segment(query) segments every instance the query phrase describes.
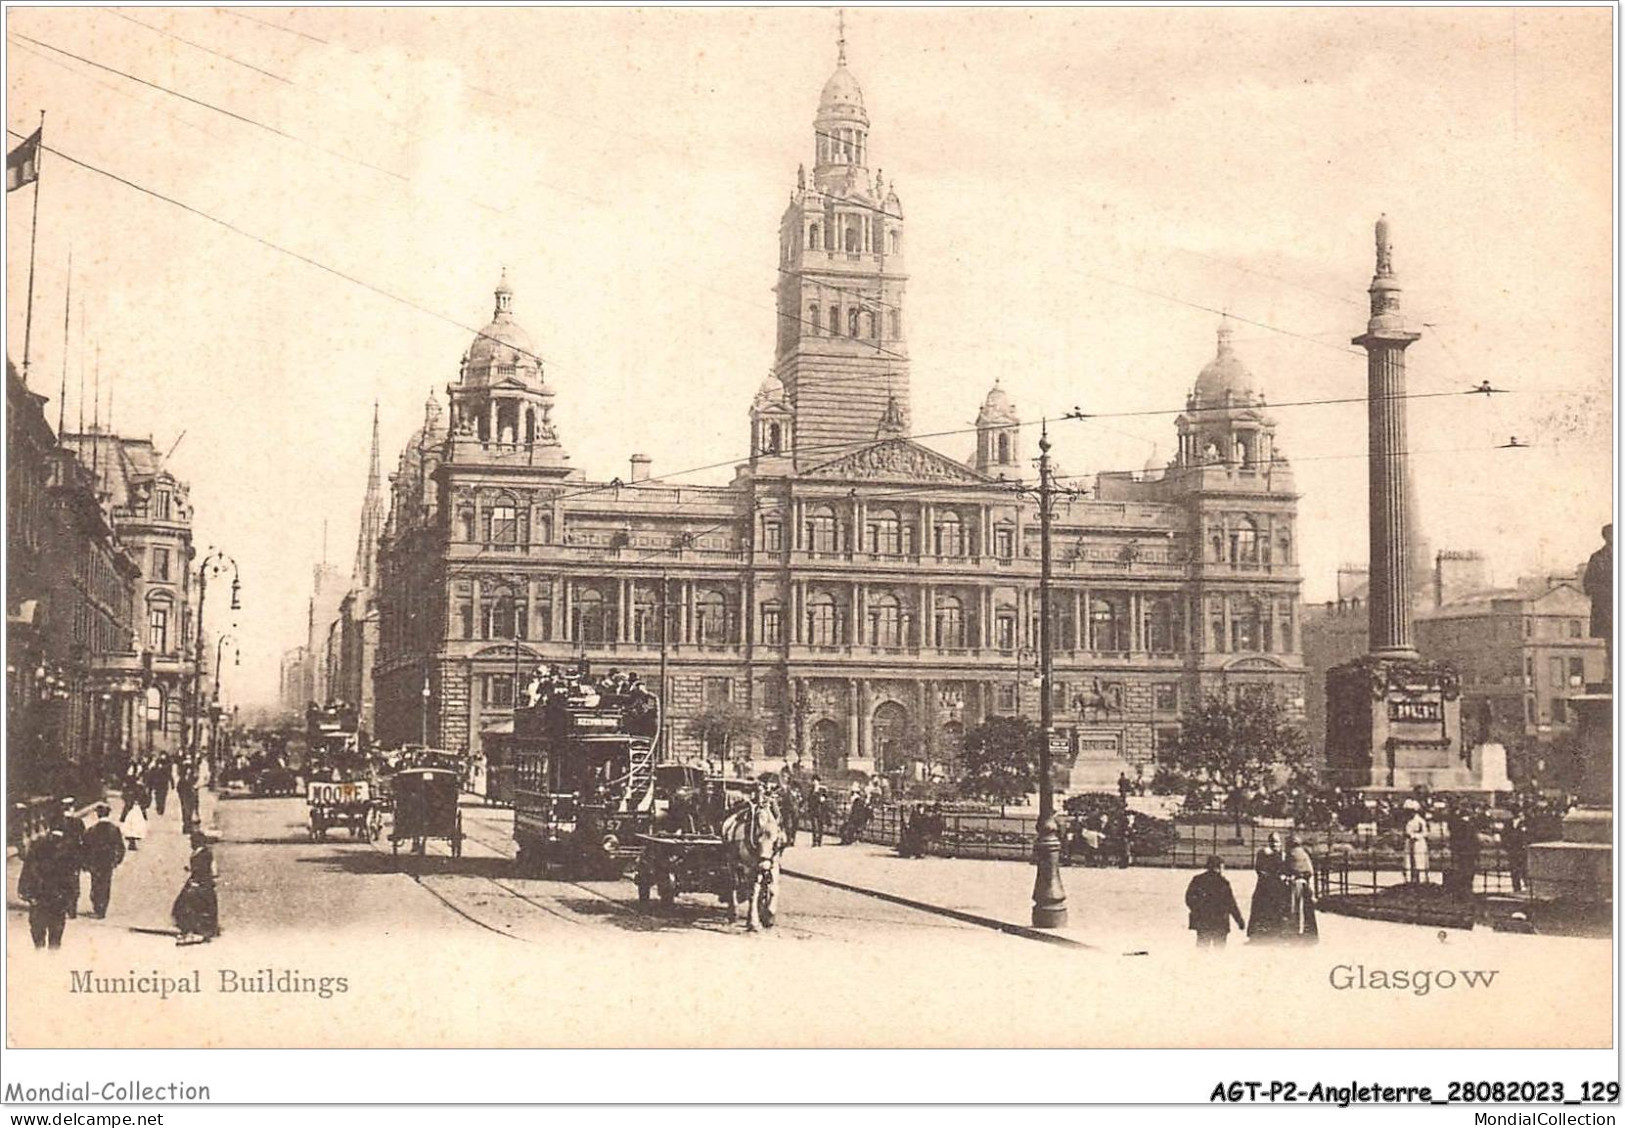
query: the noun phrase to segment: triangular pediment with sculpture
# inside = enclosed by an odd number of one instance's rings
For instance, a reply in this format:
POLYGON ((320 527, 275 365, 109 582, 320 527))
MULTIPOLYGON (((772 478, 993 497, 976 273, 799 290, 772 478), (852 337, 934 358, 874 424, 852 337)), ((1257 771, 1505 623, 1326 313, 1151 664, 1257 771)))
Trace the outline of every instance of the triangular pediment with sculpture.
POLYGON ((801 477, 827 478, 850 481, 945 482, 983 484, 993 480, 948 457, 908 439, 898 438, 879 441, 802 471, 801 477))

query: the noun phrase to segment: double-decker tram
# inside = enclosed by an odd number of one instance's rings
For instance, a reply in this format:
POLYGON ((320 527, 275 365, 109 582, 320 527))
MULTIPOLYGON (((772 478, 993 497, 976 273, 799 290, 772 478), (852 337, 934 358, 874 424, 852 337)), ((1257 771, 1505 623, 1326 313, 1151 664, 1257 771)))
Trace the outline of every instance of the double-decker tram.
POLYGON ((640 851, 636 836, 651 830, 656 814, 656 763, 661 725, 661 702, 634 674, 613 670, 595 681, 584 661, 569 671, 544 666, 534 673, 516 710, 510 757, 513 768, 514 835, 521 869, 539 873, 556 864, 572 875, 618 875, 635 861, 640 851))

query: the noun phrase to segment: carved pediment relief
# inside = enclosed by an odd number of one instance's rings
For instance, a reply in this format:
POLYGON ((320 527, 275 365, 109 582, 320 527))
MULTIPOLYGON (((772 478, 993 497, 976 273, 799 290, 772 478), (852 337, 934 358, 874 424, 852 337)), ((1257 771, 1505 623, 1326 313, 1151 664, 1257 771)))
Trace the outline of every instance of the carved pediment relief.
POLYGON ((991 480, 947 457, 907 439, 893 439, 875 443, 805 471, 804 477, 832 478, 848 481, 939 481, 973 483, 984 483, 991 480))

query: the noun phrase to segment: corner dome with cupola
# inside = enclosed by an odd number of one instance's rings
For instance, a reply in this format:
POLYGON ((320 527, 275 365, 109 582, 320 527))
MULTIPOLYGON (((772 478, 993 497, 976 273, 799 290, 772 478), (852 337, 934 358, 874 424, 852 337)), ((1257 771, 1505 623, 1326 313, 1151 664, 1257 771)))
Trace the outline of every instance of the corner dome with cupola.
POLYGON ((513 294, 505 269, 495 291, 495 306, 491 321, 479 331, 466 353, 462 369, 462 383, 479 387, 514 380, 533 387, 541 385, 544 377, 541 360, 528 334, 513 317, 513 294))

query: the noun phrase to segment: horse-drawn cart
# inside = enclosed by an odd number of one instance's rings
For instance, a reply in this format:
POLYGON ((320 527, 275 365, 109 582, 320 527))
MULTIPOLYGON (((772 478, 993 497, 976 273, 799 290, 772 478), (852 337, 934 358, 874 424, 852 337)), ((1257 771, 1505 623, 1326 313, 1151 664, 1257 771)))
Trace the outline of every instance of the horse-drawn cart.
POLYGON ((372 842, 382 830, 382 814, 367 780, 339 781, 313 780, 307 784, 306 796, 310 811, 308 832, 312 841, 326 840, 328 831, 340 828, 348 829, 353 839, 372 842))
POLYGON ((691 808, 682 796, 667 813, 665 830, 635 835, 640 849, 635 874, 640 903, 649 901, 652 890, 670 908, 681 893, 695 892, 716 895, 736 918, 741 905, 746 907, 748 928, 771 927, 776 919, 779 857, 786 843, 774 804, 752 783, 713 779, 691 808))
POLYGON ((407 840, 415 854, 422 855, 426 853, 426 840, 431 837, 449 839, 452 857, 461 858, 464 837, 461 813, 458 807, 462 780, 458 771, 450 768, 417 766, 397 771, 392 780, 394 807, 390 835, 392 853, 398 853, 402 842, 407 840))

